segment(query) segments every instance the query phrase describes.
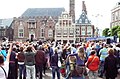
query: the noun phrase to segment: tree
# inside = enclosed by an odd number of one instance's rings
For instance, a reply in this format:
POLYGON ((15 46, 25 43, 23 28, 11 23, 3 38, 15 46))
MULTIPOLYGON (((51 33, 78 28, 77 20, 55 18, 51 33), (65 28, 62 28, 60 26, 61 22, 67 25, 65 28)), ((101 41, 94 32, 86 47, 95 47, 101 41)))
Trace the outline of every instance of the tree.
POLYGON ((115 26, 111 28, 111 36, 115 36, 116 35, 117 37, 117 31, 118 33, 119 29, 120 26, 115 26))
POLYGON ((110 36, 110 30, 109 32, 110 29, 109 28, 105 28, 102 33, 102 35, 106 37, 109 36, 110 36))

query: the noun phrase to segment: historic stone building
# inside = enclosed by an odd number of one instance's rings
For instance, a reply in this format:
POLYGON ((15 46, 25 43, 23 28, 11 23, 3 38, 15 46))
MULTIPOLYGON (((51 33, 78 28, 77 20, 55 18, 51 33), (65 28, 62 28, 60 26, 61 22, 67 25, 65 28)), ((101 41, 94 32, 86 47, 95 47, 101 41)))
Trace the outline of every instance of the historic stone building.
POLYGON ((36 40, 34 39, 38 40, 39 39, 44 40, 48 40, 48 39, 52 40, 54 39, 55 25, 58 20, 58 18, 65 9, 63 8, 30 8, 28 9, 22 14, 23 15, 17 18, 14 18, 14 26, 13 24, 14 30, 14 40, 21 41, 25 41, 27 39, 31 39, 29 40, 33 39, 36 40))
POLYGON ((67 42, 71 43, 75 43, 75 38, 76 40, 75 35, 75 23, 73 23, 72 17, 68 14, 70 13, 65 12, 62 12, 61 16, 58 18, 58 21, 55 27, 55 41, 58 41, 62 43, 67 43, 67 42))
POLYGON ((120 2, 117 2, 116 6, 111 10, 111 22, 110 26, 113 27, 114 26, 118 26, 119 25, 120 27, 120 2))
POLYGON ((11 27, 13 22, 13 19, 11 18, 7 19, 0 19, 0 40, 1 40, 5 37, 6 37, 10 40, 8 41, 12 41, 13 39, 13 34, 14 36, 13 32, 13 28, 11 27))
POLYGON ((83 0, 82 5, 82 13, 77 21, 76 26, 76 42, 86 41, 84 40, 88 37, 94 37, 94 30, 95 32, 94 28, 95 30, 94 25, 93 26, 87 16, 87 12, 85 3, 83 0))
POLYGON ((17 18, 15 17, 13 22, 14 34, 14 40, 21 41, 26 41, 27 39, 34 40, 32 39, 40 40, 38 39, 45 40, 51 40, 55 39, 57 42, 57 40, 61 40, 63 42, 69 41, 70 42, 79 42, 85 40, 85 38, 89 37, 93 37, 94 35, 94 24, 93 26, 87 16, 87 12, 85 4, 83 0, 82 11, 82 13, 80 17, 76 22, 75 19, 75 0, 69 0, 69 13, 66 13, 64 8, 30 8, 25 11, 21 16, 17 18))

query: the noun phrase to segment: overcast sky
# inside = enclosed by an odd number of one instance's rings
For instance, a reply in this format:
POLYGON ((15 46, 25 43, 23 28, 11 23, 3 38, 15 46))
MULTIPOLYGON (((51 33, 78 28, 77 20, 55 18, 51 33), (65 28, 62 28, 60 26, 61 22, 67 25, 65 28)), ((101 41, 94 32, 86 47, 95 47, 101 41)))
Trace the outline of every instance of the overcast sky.
MULTIPOLYGON (((0 19, 7 18, 19 17, 27 8, 51 8, 64 7, 67 12, 69 11, 69 0, 0 0, 0 19)), ((78 19, 81 13, 82 5, 82 1, 85 1, 86 6, 88 14, 88 18, 91 20, 92 24, 97 25, 100 29, 102 26, 102 29, 106 27, 109 27, 110 26, 111 16, 111 9, 115 6, 118 1, 120 1, 120 0, 75 0, 76 19, 78 19)))

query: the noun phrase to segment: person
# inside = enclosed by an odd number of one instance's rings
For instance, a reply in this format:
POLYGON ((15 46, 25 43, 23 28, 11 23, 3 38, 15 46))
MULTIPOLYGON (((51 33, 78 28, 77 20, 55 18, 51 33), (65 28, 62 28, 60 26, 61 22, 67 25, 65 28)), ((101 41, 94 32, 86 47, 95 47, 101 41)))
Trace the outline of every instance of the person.
POLYGON ((12 48, 12 43, 10 43, 10 47, 7 54, 6 59, 6 61, 4 61, 4 58, 1 54, 0 57, 0 79, 7 79, 8 75, 9 65, 10 56, 12 48))
POLYGON ((9 68, 8 79, 16 79, 17 78, 17 74, 16 63, 16 46, 15 48, 14 44, 11 52, 9 64, 9 68))
POLYGON ((94 50, 92 50, 90 55, 86 63, 87 66, 89 70, 88 74, 89 74, 90 79, 97 79, 98 74, 99 64, 100 64, 99 57, 95 55, 96 53, 96 51, 94 50))
POLYGON ((20 47, 20 52, 18 52, 17 59, 18 59, 19 71, 19 79, 27 79, 26 78, 26 70, 25 63, 25 59, 24 50, 23 52, 24 48, 22 47, 20 47), (23 74, 23 78, 22 77, 23 74))
POLYGON ((108 50, 108 54, 110 54, 105 58, 104 67, 104 71, 106 79, 115 79, 117 76, 117 66, 118 62, 117 64, 117 59, 114 55, 114 49, 113 48, 109 48, 108 50))
POLYGON ((36 55, 34 47, 32 45, 28 45, 27 50, 25 49, 26 50, 25 55, 25 59, 26 73, 27 73, 26 76, 27 74, 26 78, 29 79, 35 79, 36 78, 35 75, 35 53, 36 55))
POLYGON ((4 58, 4 62, 6 60, 7 52, 4 46, 2 46, 0 52, 0 53, 4 58))
POLYGON ((98 73, 99 73, 99 77, 101 77, 102 78, 104 74, 103 75, 104 63, 105 59, 108 55, 108 53, 107 49, 108 51, 107 46, 106 44, 103 44, 103 48, 102 49, 101 48, 99 52, 100 60, 100 67, 98 73))
POLYGON ((72 66, 74 66, 74 69, 72 69, 73 67, 72 68, 70 68, 70 73, 67 74, 66 79, 69 79, 71 77, 72 79, 84 79, 87 78, 88 76, 87 76, 87 72, 85 66, 86 57, 85 57, 85 50, 84 47, 81 46, 80 48, 79 47, 77 53, 71 54, 70 55, 69 54, 67 58, 66 61, 68 61, 69 59, 72 59, 73 60, 74 59, 75 60, 75 66, 73 65, 72 66), (72 56, 72 58, 68 58, 72 56), (72 58, 74 58, 72 59, 72 58), (71 71, 72 70, 72 71, 71 71))
POLYGON ((45 61, 45 52, 43 51, 43 47, 41 45, 38 47, 38 51, 37 51, 35 56, 36 68, 36 72, 38 78, 39 76, 39 79, 42 79, 42 71, 45 61))
POLYGON ((51 57, 51 62, 52 74, 52 79, 55 79, 55 72, 57 72, 57 79, 60 79, 60 68, 58 66, 58 59, 59 61, 58 55, 58 51, 56 47, 54 53, 51 57))

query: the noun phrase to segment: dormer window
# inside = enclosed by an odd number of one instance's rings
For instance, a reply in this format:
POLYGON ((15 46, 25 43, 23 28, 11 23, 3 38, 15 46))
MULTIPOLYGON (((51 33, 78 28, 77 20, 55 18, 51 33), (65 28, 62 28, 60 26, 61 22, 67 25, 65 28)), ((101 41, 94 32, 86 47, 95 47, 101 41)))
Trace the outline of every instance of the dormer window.
POLYGON ((82 21, 83 20, 79 19, 79 23, 82 23, 82 21))
POLYGON ((85 23, 88 23, 88 19, 85 19, 85 23))

